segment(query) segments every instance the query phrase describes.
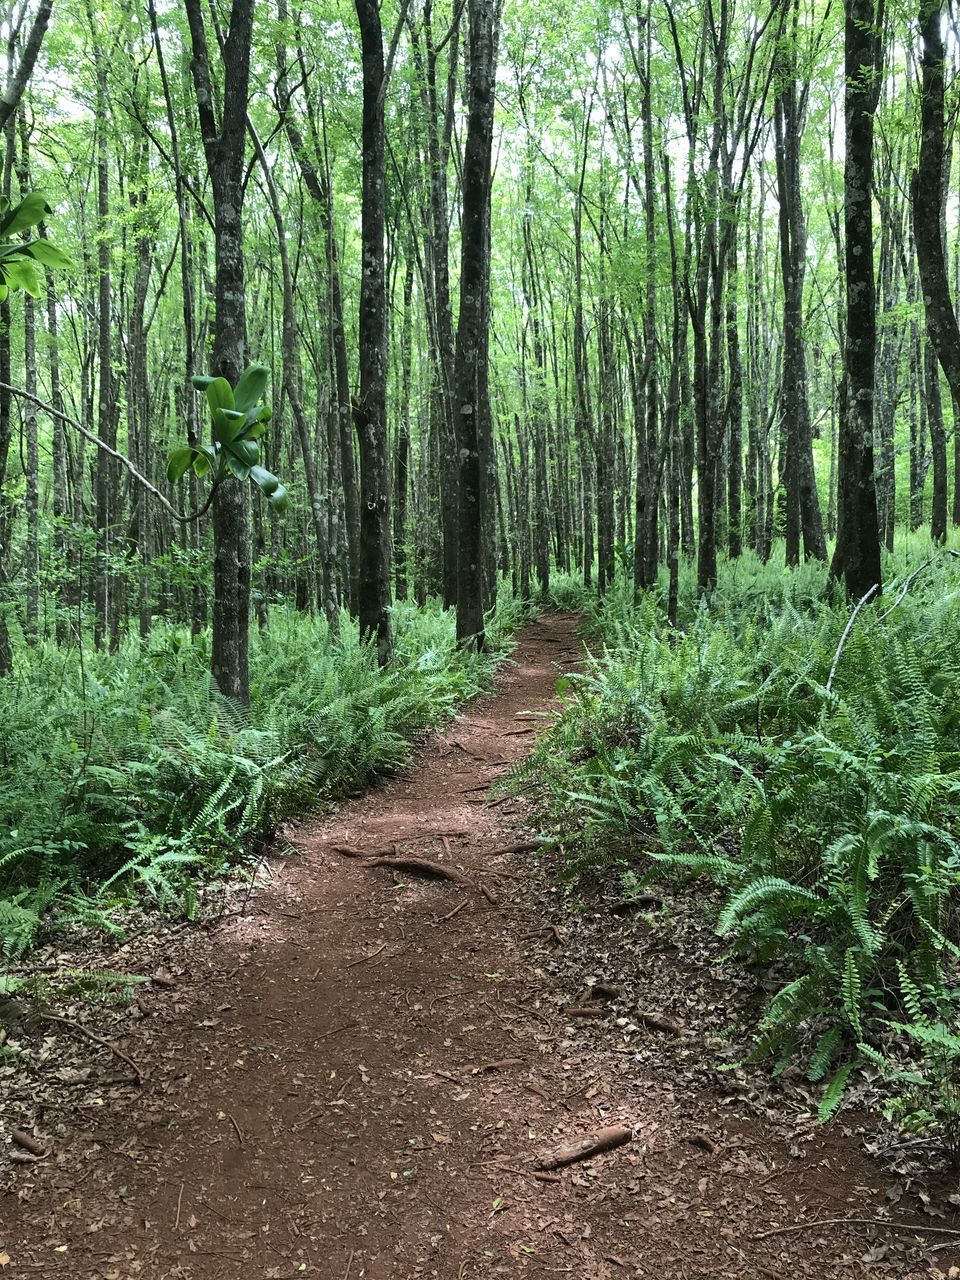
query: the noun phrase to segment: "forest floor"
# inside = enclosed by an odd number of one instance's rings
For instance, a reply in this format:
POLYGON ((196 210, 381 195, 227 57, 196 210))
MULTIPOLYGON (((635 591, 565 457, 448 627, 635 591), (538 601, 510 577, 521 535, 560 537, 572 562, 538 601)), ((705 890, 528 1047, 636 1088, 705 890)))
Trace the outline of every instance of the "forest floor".
MULTIPOLYGON (((789 1277, 960 1275, 960 1225, 946 1188, 899 1179, 862 1151, 869 1123, 846 1116, 818 1129, 810 1113, 746 1091, 704 1088, 696 1036, 646 1026, 637 1016, 638 998, 673 1017, 711 976, 694 974, 647 921, 566 906, 543 861, 509 848, 525 840, 525 800, 486 800, 486 786, 525 753, 554 700, 557 674, 579 658, 576 618, 548 615, 525 631, 495 690, 418 749, 412 764, 334 814, 287 832, 293 849, 270 860, 271 879, 214 931, 169 933, 155 978, 128 1013, 101 1010, 100 1045, 64 1024, 24 1031, 33 1076, 0 1075, 7 1143, 13 1126, 30 1129, 48 1155, 34 1164, 15 1144, 0 1149, 0 1274, 67 1280, 285 1280, 303 1276, 330 1280, 573 1276, 581 1280, 789 1277), (534 1163, 562 1143, 617 1123, 634 1131, 628 1144, 538 1178, 534 1163), (429 858, 461 879, 435 878, 341 854, 337 848, 429 858), (627 939, 644 936, 642 973, 619 972, 627 939)), ((127 964, 143 961, 134 943, 127 964)))

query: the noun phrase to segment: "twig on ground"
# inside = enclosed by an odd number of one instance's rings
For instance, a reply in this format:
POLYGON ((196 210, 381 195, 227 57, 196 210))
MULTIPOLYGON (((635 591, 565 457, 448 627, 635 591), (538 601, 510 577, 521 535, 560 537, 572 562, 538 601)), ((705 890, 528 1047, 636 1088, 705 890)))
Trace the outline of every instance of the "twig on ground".
POLYGON ((458 914, 467 904, 469 898, 465 898, 445 915, 435 918, 433 924, 437 924, 448 921, 458 914))
POLYGON ((227 1117, 230 1121, 235 1131, 240 1146, 244 1146, 244 1138, 241 1130, 234 1116, 228 1112, 227 1117))
POLYGON ((518 1168, 510 1166, 506 1166, 498 1163, 494 1166, 503 1171, 527 1177, 531 1177, 541 1182, 548 1183, 558 1183, 562 1182, 562 1175, 557 1172, 551 1172, 540 1170, 534 1170, 518 1168))
POLYGON ((778 1235, 801 1232, 827 1226, 848 1225, 877 1226, 899 1231, 948 1235, 952 1237, 960 1237, 960 1230, 936 1226, 916 1225, 896 1222, 878 1218, 867 1218, 852 1217, 822 1219, 775 1228, 753 1235, 751 1239, 759 1240, 778 1235))
POLYGON ((314 1047, 321 1041, 329 1038, 342 1032, 353 1028, 358 1025, 356 1022, 350 1022, 338 1026, 318 1036, 314 1041, 314 1047))
POLYGON ((182 1182, 180 1186, 177 1203, 174 1229, 178 1231, 181 1217, 182 1200, 185 1184, 182 1182))
POLYGON ((131 1068, 135 1075, 137 1084, 143 1084, 143 1073, 134 1060, 121 1050, 114 1044, 90 1031, 81 1024, 71 1019, 58 1015, 42 1012, 37 1015, 44 1020, 63 1025, 78 1032, 96 1044, 107 1049, 131 1068))
POLYGON ((349 969, 364 963, 372 959, 381 954, 388 944, 386 940, 373 952, 358 958, 353 961, 348 963, 345 967, 349 969))

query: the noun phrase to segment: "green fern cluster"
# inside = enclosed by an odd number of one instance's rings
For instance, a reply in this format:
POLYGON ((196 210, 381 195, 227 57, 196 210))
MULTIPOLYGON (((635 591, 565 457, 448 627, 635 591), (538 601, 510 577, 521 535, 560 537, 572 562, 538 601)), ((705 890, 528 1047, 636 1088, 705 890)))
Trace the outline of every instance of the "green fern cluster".
POLYGON ((44 644, 17 649, 15 673, 0 684, 0 956, 10 960, 29 948, 43 925, 68 923, 112 929, 114 908, 140 896, 160 910, 191 916, 198 911, 198 886, 262 847, 284 815, 316 808, 406 760, 411 739, 452 715, 456 706, 484 688, 527 609, 505 592, 491 620, 489 653, 471 656, 457 650, 453 617, 433 602, 421 609, 405 604, 394 609, 397 662, 384 671, 348 616, 342 617, 340 638, 332 641, 325 620, 278 607, 270 612, 269 625, 251 637, 251 705, 244 709, 222 699, 209 677, 209 636, 159 624, 144 643, 130 636, 117 654, 44 644))
POLYGON ((684 627, 669 628, 657 592, 638 603, 616 592, 594 609, 593 621, 601 646, 586 672, 560 682, 564 706, 558 725, 509 784, 536 791, 543 827, 564 850, 567 873, 607 866, 639 876, 709 877, 725 894, 716 928, 746 960, 781 978, 757 1032, 757 1056, 771 1055, 779 1071, 800 1059, 812 1081, 828 1080, 821 1114, 831 1115, 857 1062, 885 1056, 891 1020, 916 1028, 922 1015, 945 1025, 955 1016, 960 878, 960 570, 956 559, 944 554, 892 610, 896 579, 905 579, 910 563, 892 561, 886 566, 895 586, 881 603, 863 610, 837 657, 850 609, 825 599, 824 571, 816 565, 794 572, 744 561, 726 567, 709 610, 684 583, 684 627))

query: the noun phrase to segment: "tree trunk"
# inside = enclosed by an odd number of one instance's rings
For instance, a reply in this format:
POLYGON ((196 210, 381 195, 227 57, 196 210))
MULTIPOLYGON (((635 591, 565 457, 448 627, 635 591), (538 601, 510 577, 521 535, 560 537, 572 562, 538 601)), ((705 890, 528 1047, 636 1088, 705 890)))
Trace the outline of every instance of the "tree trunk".
MULTIPOLYGON (((954 408, 955 434, 955 463, 960 460, 960 378, 960 329, 951 299, 944 249, 944 193, 945 123, 944 92, 945 60, 942 30, 943 11, 940 0, 920 6, 919 23, 922 43, 921 58, 921 128, 917 167, 911 185, 916 251, 928 334, 950 389, 954 408)), ((960 523, 960 476, 955 474, 953 522, 960 523)), ((938 527, 930 532, 936 541, 943 536, 938 527)))
POLYGON ((830 575, 843 580, 848 598, 855 601, 881 586, 880 547, 874 465, 873 426, 875 378, 876 320, 872 201, 874 113, 879 95, 882 47, 876 25, 875 0, 846 0, 845 27, 845 98, 846 148, 844 164, 844 201, 846 289, 846 336, 838 463, 838 537, 830 575))
POLYGON ((375 0, 355 0, 360 27, 363 69, 361 271, 359 326, 359 391, 354 413, 359 440, 360 464, 360 561, 358 613, 361 636, 376 639, 378 660, 382 666, 392 661, 393 651, 390 618, 390 531, 389 474, 386 415, 387 310, 385 266, 385 146, 384 121, 385 69, 379 8, 375 0))
MULTIPOLYGON (((235 385, 245 366, 246 348, 245 281, 242 234, 243 176, 254 0, 232 0, 230 24, 222 49, 224 96, 221 122, 218 128, 204 21, 202 0, 185 0, 193 54, 191 63, 201 134, 213 192, 215 235, 215 328, 211 371, 235 385)), ((212 672, 222 694, 244 705, 249 702, 249 625, 251 582, 251 554, 247 490, 238 483, 228 482, 219 486, 213 499, 214 585, 212 672)))
POLYGON ((485 296, 489 288, 486 229, 490 206, 496 36, 499 19, 499 0, 468 0, 469 50, 468 121, 462 168, 462 188, 460 305, 455 348, 454 398, 459 464, 459 552, 457 576, 457 637, 459 645, 481 649, 484 645, 484 479, 481 463, 479 379, 483 349, 481 327, 487 308, 485 296))

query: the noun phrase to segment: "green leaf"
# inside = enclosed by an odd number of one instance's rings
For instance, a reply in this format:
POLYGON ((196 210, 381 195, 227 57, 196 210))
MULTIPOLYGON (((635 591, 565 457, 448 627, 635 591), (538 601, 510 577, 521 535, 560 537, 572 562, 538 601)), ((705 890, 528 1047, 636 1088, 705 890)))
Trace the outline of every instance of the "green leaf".
POLYGON ((73 264, 72 259, 64 252, 48 241, 40 239, 24 246, 24 252, 28 253, 32 258, 49 268, 70 268, 73 264))
POLYGON ((224 408, 218 408, 212 411, 212 419, 215 438, 221 443, 228 445, 232 444, 241 433, 246 420, 245 415, 237 410, 224 408))
POLYGON ((245 481, 249 478, 250 472, 250 467, 242 462, 233 452, 229 451, 225 455, 225 459, 228 470, 235 478, 241 481, 245 481))
POLYGON ((40 282, 38 266, 30 260, 24 259, 16 262, 7 262, 1 267, 8 287, 15 290, 20 288, 34 298, 40 298, 40 282))
POLYGON ((244 371, 236 385, 234 392, 236 408, 245 414, 260 402, 267 385, 269 370, 261 364, 252 364, 244 371))
POLYGON ((209 375, 192 375, 191 382, 195 389, 203 391, 214 381, 213 377, 209 375))
POLYGON ((171 483, 176 483, 189 471, 194 461, 195 450, 187 445, 173 449, 169 452, 167 462, 167 476, 171 483))
POLYGON ((18 232, 26 230, 39 224, 48 213, 52 212, 44 195, 38 192, 34 192, 27 195, 0 220, 0 236, 8 238, 18 232))
POLYGON ((249 468, 258 463, 260 455, 259 446, 253 441, 242 439, 233 442, 229 448, 230 453, 244 466, 249 468))
POLYGON ((281 484, 278 483, 276 489, 268 495, 268 500, 273 508, 279 513, 283 513, 287 509, 289 502, 289 497, 287 489, 281 484))
POLYGON ((195 456, 193 460, 193 470, 198 477, 204 477, 217 463, 217 451, 211 446, 202 444, 194 450, 195 456))
POLYGON ((222 377, 215 377, 208 382, 205 389, 209 408, 214 412, 218 409, 231 410, 235 409, 234 393, 228 381, 222 377))
POLYGON ((269 497, 281 486, 278 478, 261 465, 252 465, 250 475, 251 480, 269 497))

